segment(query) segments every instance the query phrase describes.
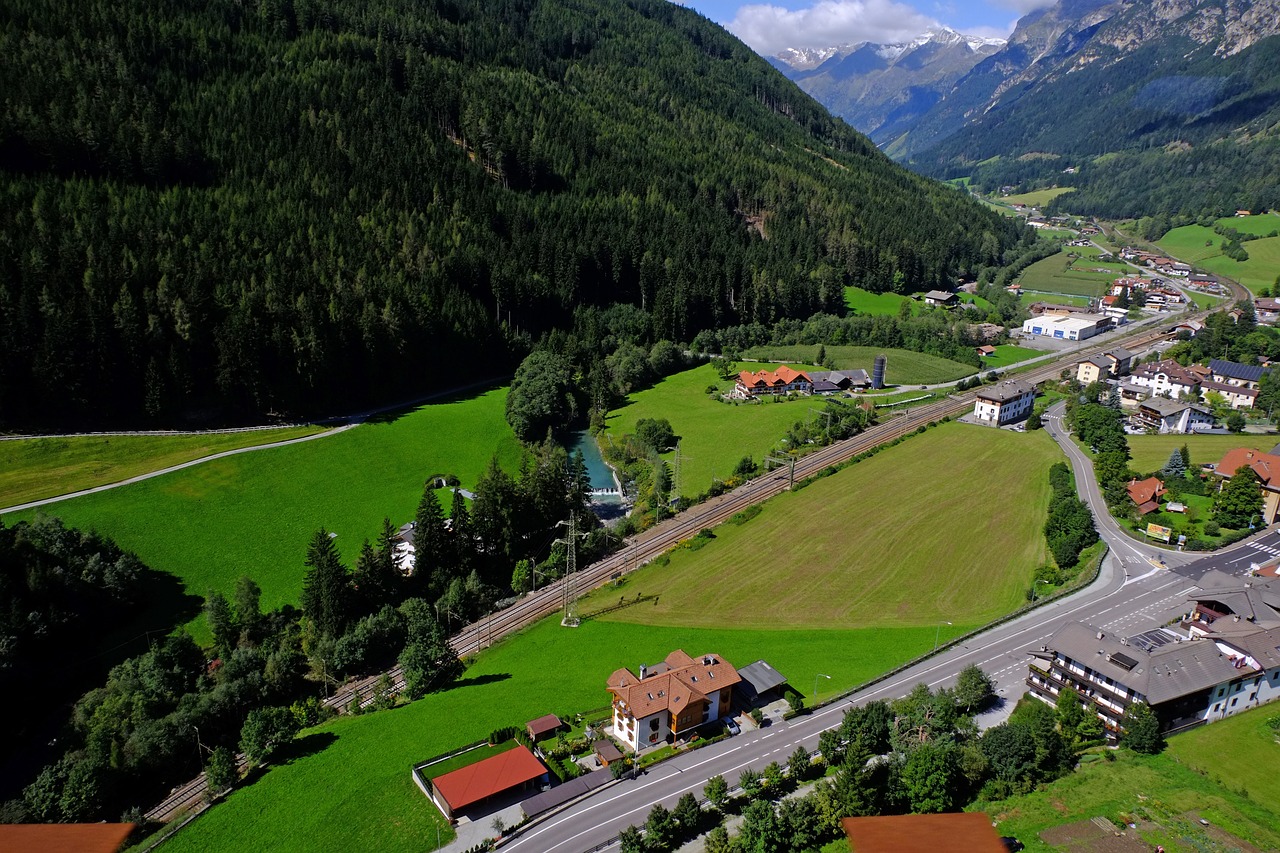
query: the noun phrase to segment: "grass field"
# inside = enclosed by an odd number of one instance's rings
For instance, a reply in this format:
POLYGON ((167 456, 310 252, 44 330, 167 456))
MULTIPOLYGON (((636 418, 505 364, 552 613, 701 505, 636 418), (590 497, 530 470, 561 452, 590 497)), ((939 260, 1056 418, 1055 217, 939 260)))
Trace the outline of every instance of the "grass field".
MULTIPOLYGON (((1272 287, 1280 273, 1280 237, 1258 239, 1243 244, 1250 260, 1240 263, 1222 255, 1219 247, 1224 238, 1210 229, 1195 224, 1171 230, 1158 243, 1161 249, 1186 262, 1198 265, 1214 273, 1236 279, 1255 293, 1263 287, 1272 287)), ((1267 234, 1280 228, 1280 215, 1274 213, 1240 218, 1226 217, 1216 222, 1244 233, 1267 234)))
MULTIPOLYGON (((826 346, 825 351, 829 361, 838 369, 864 368, 870 373, 876 354, 887 355, 886 382, 898 385, 920 385, 953 381, 976 373, 974 367, 934 356, 902 350, 849 346, 826 346)), ((818 347, 811 345, 754 347, 743 353, 744 357, 790 364, 811 364, 816 359, 818 347)), ((750 369, 750 365, 744 365, 744 369, 750 369)))
MULTIPOLYGON (((723 390, 732 389, 732 383, 722 381, 711 365, 703 365, 668 377, 653 387, 631 395, 626 404, 608 415, 607 429, 600 441, 605 444, 633 431, 640 418, 667 418, 681 441, 680 493, 692 496, 705 491, 716 477, 727 479, 738 462, 748 454, 758 462, 777 445, 794 421, 812 418, 808 408, 816 403, 808 400, 746 404, 718 403, 704 392, 712 384, 723 390)), ((758 370, 771 365, 742 362, 743 369, 758 370)), ((672 463, 675 453, 667 453, 664 458, 672 463)))
MULTIPOLYGON (((305 548, 310 538, 321 525, 338 534, 337 542, 348 561, 353 562, 363 538, 376 536, 385 516, 400 524, 412 517, 428 475, 453 473, 472 486, 495 451, 514 468, 520 449, 504 418, 505 388, 420 408, 390 420, 368 423, 338 435, 291 446, 227 458, 120 488, 59 503, 52 511, 72 526, 96 529, 139 555, 152 568, 174 574, 197 596, 215 588, 230 593, 238 576, 249 575, 262 587, 264 609, 297 602, 301 587, 305 548)), ((5 515, 6 521, 35 514, 5 515)))
POLYGON ((1280 435, 1262 435, 1243 433, 1236 435, 1130 435, 1128 439, 1132 459, 1130 464, 1133 470, 1140 473, 1156 471, 1164 466, 1173 450, 1187 444, 1193 466, 1198 468, 1201 464, 1219 461, 1225 453, 1234 447, 1245 447, 1268 452, 1280 442, 1280 435))
MULTIPOLYGON (((312 749, 239 790, 176 835, 163 849, 172 853, 220 853, 227 850, 294 851, 301 847, 319 853, 355 850, 416 851, 434 849, 442 817, 409 778, 412 764, 481 738, 500 726, 515 725, 549 712, 565 715, 607 706, 606 678, 614 669, 659 661, 676 647, 693 654, 715 651, 740 666, 763 657, 804 691, 810 689, 817 671, 833 676, 821 688, 825 696, 848 689, 933 648, 936 626, 895 627, 886 619, 879 627, 850 630, 773 630, 663 628, 587 619, 578 629, 564 629, 555 616, 480 656, 457 687, 396 709, 359 717, 341 717, 302 735, 302 744, 312 749)), ((955 626, 942 626, 944 639, 976 626, 957 608, 948 612, 955 626)), ((449 841, 449 829, 442 828, 441 841, 449 841)))
POLYGON ((1087 307, 1091 301, 1088 297, 1080 296, 1071 296, 1030 291, 1025 291, 1020 295, 1021 302, 1025 305, 1041 301, 1059 304, 1087 307))
POLYGON ((1040 207, 1047 204, 1058 196, 1075 191, 1073 187, 1057 187, 1044 189, 1022 194, 1005 196, 998 199, 1001 203, 1011 205, 1020 204, 1032 207, 1040 207))
POLYGON ((1280 764, 1280 745, 1277 741, 1277 732, 1269 727, 1268 720, 1280 713, 1280 706, 1273 704, 1239 714, 1169 739, 1167 754, 1178 762, 1224 782, 1228 780, 1233 791, 1246 790, 1250 799, 1257 802, 1277 804, 1277 821, 1274 825, 1280 831, 1280 775, 1274 771, 1280 764))
POLYGON ((861 315, 885 315, 898 316, 902 303, 910 303, 913 316, 919 312, 920 305, 908 297, 894 293, 885 293, 877 294, 855 287, 845 287, 845 303, 848 308, 861 315))
POLYGON ((54 437, 0 441, 0 507, 6 507, 108 484, 224 451, 276 442, 321 432, 323 428, 315 426, 300 426, 280 429, 233 433, 163 436, 148 435, 118 436, 54 437))
POLYGON ((1101 816, 1119 824, 1124 819, 1143 820, 1136 831, 1149 850, 1161 844, 1169 851, 1229 851, 1241 849, 1220 835, 1220 828, 1264 851, 1280 849, 1280 813, 1263 798, 1263 791, 1275 789, 1273 770, 1280 751, 1273 741, 1265 746, 1270 760, 1257 751, 1240 757, 1240 763, 1251 766, 1251 775, 1270 774, 1270 784, 1249 789, 1249 797, 1242 796, 1235 781, 1222 785, 1178 760, 1179 752, 1184 748, 1200 753, 1198 762, 1215 775, 1232 778, 1241 764, 1220 759, 1240 752, 1238 744, 1226 753, 1211 752, 1212 741, 1183 740, 1214 732, 1222 722, 1173 738, 1166 754, 1143 757, 1121 750, 1113 763, 1099 760, 1081 765, 1077 771, 1030 794, 998 802, 978 802, 970 808, 986 812, 997 822, 999 835, 1017 837, 1029 851, 1110 849, 1112 848, 1050 846, 1038 836, 1045 830, 1101 816), (1197 823, 1200 816, 1209 821, 1208 828, 1197 823))
MULTIPOLYGON (((668 565, 646 568, 627 585, 631 592, 658 596, 655 604, 620 610, 604 618, 614 621, 678 627, 704 627, 728 624, 758 630, 868 627, 873 624, 935 626, 958 615, 968 622, 983 622, 1014 609, 1021 601, 1035 567, 1044 562, 1046 551, 1042 532, 1049 491, 1046 472, 1062 454, 1044 432, 1023 434, 948 423, 797 492, 780 495, 744 525, 719 525, 714 540, 697 550, 679 549, 670 556, 668 565), (887 483, 902 500, 884 499, 887 483), (979 505, 982 523, 974 521, 979 505)), ((581 605, 584 613, 612 602, 610 590, 581 605)))
POLYGON ((1099 297, 1109 282, 1125 273, 1127 267, 1121 264, 1105 263, 1090 257, 1071 258, 1065 253, 1060 253, 1036 262, 1023 271, 1019 279, 1024 289, 1048 293, 1056 293, 1087 297, 1099 297))
POLYGON ((1045 355, 1043 351, 1036 350, 1011 344, 997 346, 995 355, 982 359, 984 369, 1001 368, 1029 359, 1045 355))
POLYGON ((1202 292, 1188 288, 1186 292, 1193 302, 1199 308, 1211 308, 1224 302, 1222 297, 1202 292))

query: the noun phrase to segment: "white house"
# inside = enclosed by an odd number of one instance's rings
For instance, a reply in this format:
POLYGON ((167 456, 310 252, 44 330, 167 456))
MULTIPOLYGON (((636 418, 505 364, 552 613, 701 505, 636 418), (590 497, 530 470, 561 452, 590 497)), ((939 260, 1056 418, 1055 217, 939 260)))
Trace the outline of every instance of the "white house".
POLYGON ((1210 410, 1198 404, 1159 397, 1153 397, 1141 403, 1134 417, 1136 425, 1144 429, 1153 429, 1162 434, 1186 434, 1200 429, 1212 427, 1214 419, 1210 410))
POLYGON ((731 664, 715 654, 704 654, 695 659, 677 648, 662 662, 651 666, 641 665, 638 675, 625 668, 616 671, 608 678, 608 690, 613 694, 612 711, 612 735, 634 750, 649 748, 681 737, 727 713, 731 704, 733 687, 743 680, 731 664))
POLYGON ((974 415, 977 422, 998 426, 1018 421, 1030 415, 1034 406, 1035 386, 1020 380, 1008 380, 978 391, 975 402, 974 415))
POLYGON ((1079 314, 1072 316, 1057 316, 1045 314, 1025 321, 1022 328, 1024 334, 1041 336, 1072 341, 1084 340, 1105 331, 1110 327, 1112 320, 1105 316, 1094 314, 1079 314))
POLYGON ((1198 395, 1201 380, 1192 372, 1171 359, 1164 359, 1159 361, 1142 364, 1132 372, 1130 380, 1131 385, 1141 387, 1153 395, 1174 398, 1184 394, 1198 395))

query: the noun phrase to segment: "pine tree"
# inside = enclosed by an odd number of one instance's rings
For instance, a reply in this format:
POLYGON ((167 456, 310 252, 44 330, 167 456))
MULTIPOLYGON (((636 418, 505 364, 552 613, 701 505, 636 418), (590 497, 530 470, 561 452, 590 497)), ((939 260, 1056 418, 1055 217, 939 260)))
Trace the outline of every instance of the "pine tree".
POLYGON ((1124 713, 1123 732, 1120 741, 1122 745, 1139 753, 1152 754, 1160 752, 1164 746, 1164 739, 1160 729, 1159 719, 1145 702, 1133 702, 1124 713))
POLYGON ((335 638, 341 635, 350 614, 351 594, 350 579, 346 569, 342 564, 331 535, 322 527, 314 536, 308 548, 305 564, 308 568, 302 593, 302 603, 304 614, 314 622, 321 635, 335 638))
POLYGON ((1169 459, 1161 470, 1161 474, 1167 479, 1181 479, 1185 476, 1186 468, 1181 451, 1176 449, 1171 452, 1169 459))
POLYGON ((421 594, 433 599, 439 595, 447 585, 450 574, 449 570, 455 561, 451 559, 452 547, 442 510, 434 488, 434 482, 427 482, 416 512, 413 533, 414 558, 413 587, 421 594))
POLYGON ((1191 455, 1188 446, 1184 443, 1179 450, 1182 459, 1184 472, 1190 470, 1191 466, 1191 455))
POLYGON ((230 604, 221 592, 211 591, 206 597, 204 608, 207 622, 214 639, 214 647, 218 655, 224 659, 230 656, 231 652, 236 648, 239 632, 230 604))

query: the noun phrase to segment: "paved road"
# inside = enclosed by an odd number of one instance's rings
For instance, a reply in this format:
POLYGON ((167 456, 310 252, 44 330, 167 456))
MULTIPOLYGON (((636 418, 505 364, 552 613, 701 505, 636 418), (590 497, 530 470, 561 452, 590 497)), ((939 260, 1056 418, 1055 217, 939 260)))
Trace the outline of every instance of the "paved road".
POLYGON ((1186 608, 1188 595, 1206 570, 1223 567, 1238 575, 1247 571, 1251 562, 1280 553, 1280 537, 1267 530, 1225 552, 1204 557, 1149 549, 1122 533, 1106 511, 1086 458, 1064 433, 1056 406, 1047 420, 1047 429, 1069 456, 1083 497, 1094 511, 1100 533, 1111 549, 1097 580, 1086 589, 1042 607, 952 647, 842 701, 804 717, 749 732, 662 763, 637 779, 622 782, 532 826, 503 848, 525 851, 586 851, 607 843, 628 825, 641 825, 655 802, 671 808, 682 794, 692 791, 700 797, 707 778, 720 773, 733 785, 744 768, 759 770, 772 761, 783 762, 799 745, 814 752, 820 732, 837 725, 846 707, 875 699, 900 697, 921 681, 935 688, 949 684, 964 665, 977 664, 994 679, 1002 705, 979 720, 986 727, 1005 719, 1014 701, 1024 692, 1029 650, 1040 647, 1061 625, 1082 620, 1107 631, 1134 633, 1164 624, 1186 608))

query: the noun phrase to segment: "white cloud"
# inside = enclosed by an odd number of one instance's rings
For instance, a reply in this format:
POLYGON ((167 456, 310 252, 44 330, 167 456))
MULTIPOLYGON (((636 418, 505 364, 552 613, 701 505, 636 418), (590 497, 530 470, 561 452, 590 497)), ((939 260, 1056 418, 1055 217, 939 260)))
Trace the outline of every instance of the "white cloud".
POLYGON ((996 5, 1015 11, 1020 17, 1032 11, 1054 5, 1057 0, 996 0, 996 5))
POLYGON ((759 4, 741 6, 727 28, 759 53, 769 56, 789 47, 800 48, 824 47, 864 41, 891 43, 908 41, 931 28, 939 26, 939 22, 907 5, 889 0, 821 0, 809 8, 789 10, 779 6, 759 4))

